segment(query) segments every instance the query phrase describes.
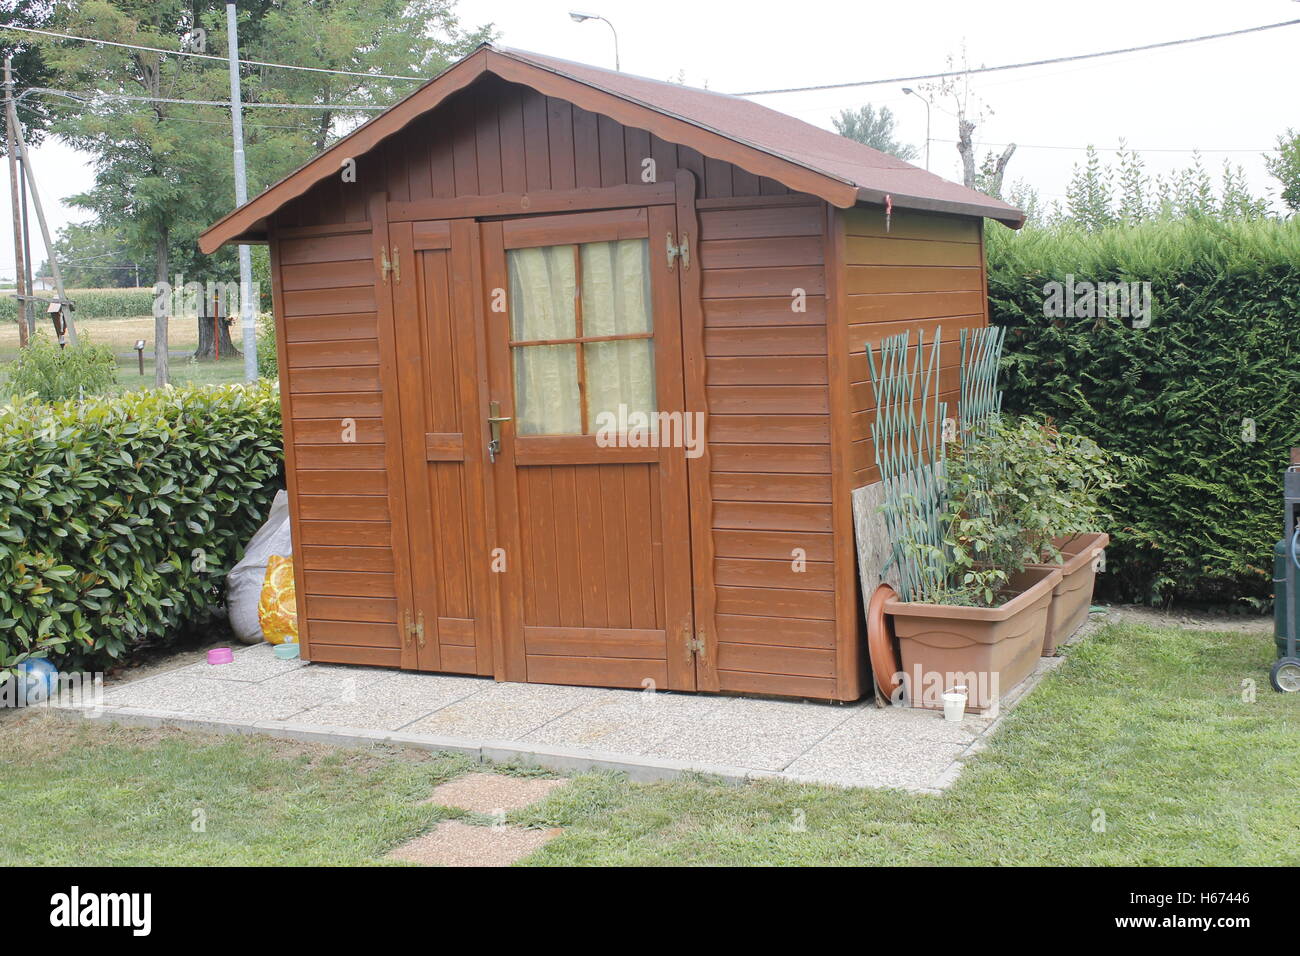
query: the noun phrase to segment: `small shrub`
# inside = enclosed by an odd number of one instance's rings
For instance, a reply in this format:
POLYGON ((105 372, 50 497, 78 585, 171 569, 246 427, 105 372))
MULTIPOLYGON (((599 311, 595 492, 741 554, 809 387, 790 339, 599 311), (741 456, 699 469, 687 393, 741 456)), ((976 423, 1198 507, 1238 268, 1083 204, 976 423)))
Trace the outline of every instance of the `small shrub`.
POLYGON ((79 345, 61 348, 47 335, 37 334, 10 366, 7 375, 7 388, 10 393, 35 395, 42 402, 53 402, 99 394, 115 385, 117 378, 117 360, 111 348, 91 344, 83 338, 79 345))
POLYGON ((50 405, 23 398, 0 408, 0 674, 29 657, 46 657, 63 666, 97 669, 122 660, 142 641, 169 639, 221 600, 225 575, 265 516, 276 489, 282 485, 282 450, 277 389, 268 382, 254 384, 152 390, 50 405))
POLYGON ((274 319, 271 313, 263 313, 258 317, 257 338, 257 349, 258 371, 259 376, 268 379, 278 379, 278 357, 274 319))

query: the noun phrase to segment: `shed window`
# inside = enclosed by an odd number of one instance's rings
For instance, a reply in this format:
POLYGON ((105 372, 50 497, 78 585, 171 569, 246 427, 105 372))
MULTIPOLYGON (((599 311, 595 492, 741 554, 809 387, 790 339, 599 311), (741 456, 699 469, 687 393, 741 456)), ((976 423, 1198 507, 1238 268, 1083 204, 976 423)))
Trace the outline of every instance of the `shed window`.
POLYGON ((515 416, 519 434, 554 435, 594 434, 600 426, 599 415, 606 411, 615 415, 650 414, 656 410, 653 355, 653 330, 648 239, 623 240, 509 250, 508 254, 510 318, 515 384, 515 416))

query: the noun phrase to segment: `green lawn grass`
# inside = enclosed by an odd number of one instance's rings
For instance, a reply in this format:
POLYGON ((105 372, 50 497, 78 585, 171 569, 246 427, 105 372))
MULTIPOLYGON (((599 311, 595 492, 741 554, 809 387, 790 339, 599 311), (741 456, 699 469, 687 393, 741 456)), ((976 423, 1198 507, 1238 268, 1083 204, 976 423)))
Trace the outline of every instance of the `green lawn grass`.
MULTIPOLYGON (((1300 834, 1294 783, 1300 778, 1300 697, 1276 695, 1267 684, 1272 638, 1260 633, 1190 631, 1123 623, 1109 626, 1069 651, 1069 660, 1009 715, 988 750, 972 760, 958 783, 943 797, 762 782, 740 787, 703 779, 639 786, 609 774, 582 774, 537 805, 510 817, 519 825, 562 826, 564 833, 526 861, 532 864, 1189 864, 1259 865, 1300 863, 1300 834), (1244 700, 1242 680, 1255 681, 1256 699, 1244 700)), ((416 761, 378 752, 331 751, 256 738, 228 738, 72 724, 52 718, 0 722, 0 863, 362 863, 379 861, 388 850, 454 812, 420 803, 434 785, 471 767, 460 757, 416 761), (191 832, 193 810, 207 812, 207 832, 191 832)))

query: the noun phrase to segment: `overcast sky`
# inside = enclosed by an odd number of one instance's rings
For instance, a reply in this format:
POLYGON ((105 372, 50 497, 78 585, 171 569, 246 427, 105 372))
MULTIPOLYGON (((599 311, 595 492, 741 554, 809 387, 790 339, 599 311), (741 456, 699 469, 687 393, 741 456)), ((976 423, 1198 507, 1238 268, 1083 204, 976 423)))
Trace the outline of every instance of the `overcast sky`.
MULTIPOLYGON (((506 45, 609 67, 614 66, 611 30, 602 22, 573 23, 570 9, 602 14, 617 27, 623 71, 661 79, 684 77, 688 84, 725 92, 842 82, 939 71, 964 48, 971 66, 992 65, 1119 48, 1300 19, 1300 4, 1292 0, 1096 0, 1085 5, 1040 0, 913 0, 909 4, 815 0, 793 2, 677 0, 460 0, 458 10, 466 24, 493 22, 506 45)), ((1260 156, 1286 128, 1300 125, 1300 25, 1251 35, 1057 66, 1031 68, 972 78, 972 91, 987 111, 975 137, 981 152, 1014 141, 1020 145, 1007 172, 1008 183, 1022 178, 1046 200, 1063 199, 1070 172, 1088 144, 1112 151, 1122 137, 1142 152, 1151 173, 1184 167, 1198 146, 1217 181, 1224 159, 1241 165, 1256 193, 1277 192, 1260 156)), ((899 118, 900 139, 925 147, 925 106, 893 85, 758 97, 759 102, 828 129, 836 112, 868 103, 890 107, 899 118)), ((53 229, 86 216, 63 206, 62 199, 92 184, 88 158, 50 140, 32 155, 53 229)), ((931 169, 950 179, 961 179, 951 106, 936 101, 932 116, 931 169)), ((6 188, 0 242, 0 276, 15 274, 6 188)), ((44 259, 34 234, 34 258, 44 259)))

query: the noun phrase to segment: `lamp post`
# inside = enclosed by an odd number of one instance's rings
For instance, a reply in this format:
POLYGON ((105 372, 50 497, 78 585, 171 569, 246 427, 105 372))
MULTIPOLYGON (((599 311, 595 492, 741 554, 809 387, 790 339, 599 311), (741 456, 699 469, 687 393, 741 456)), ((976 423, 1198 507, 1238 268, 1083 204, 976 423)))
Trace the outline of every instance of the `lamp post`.
POLYGON ((571 11, 569 14, 572 20, 579 23, 589 20, 599 20, 605 22, 612 32, 614 41, 615 65, 616 71, 621 71, 617 33, 612 23, 606 18, 599 15, 577 11, 571 11))
POLYGON ((926 170, 929 171, 930 167, 930 133, 931 127, 930 123, 931 109, 931 105, 930 100, 910 87, 905 87, 902 91, 906 94, 917 96, 925 103, 927 116, 926 127, 926 139, 925 162, 926 170))

